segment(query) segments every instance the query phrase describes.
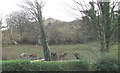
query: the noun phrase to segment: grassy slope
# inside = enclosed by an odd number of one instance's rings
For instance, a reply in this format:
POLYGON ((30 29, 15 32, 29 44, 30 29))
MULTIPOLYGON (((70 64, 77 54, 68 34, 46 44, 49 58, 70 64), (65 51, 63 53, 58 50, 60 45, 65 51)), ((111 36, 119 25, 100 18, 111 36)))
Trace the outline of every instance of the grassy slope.
MULTIPOLYGON (((94 51, 98 54, 96 55, 99 55, 99 45, 96 44, 98 43, 93 42, 92 43, 82 44, 75 44, 61 45, 51 45, 50 47, 52 52, 57 52, 59 54, 64 53, 66 52, 67 54, 66 59, 70 60, 75 59, 76 59, 73 54, 74 51, 76 51, 80 54, 83 54, 83 58, 86 59, 95 59, 98 57, 94 54, 93 50, 94 51)), ((38 56, 43 57, 43 51, 42 47, 33 45, 13 45, 11 46, 3 47, 3 58, 14 59, 20 59, 19 57, 22 52, 27 52, 29 54, 36 53, 38 56)), ((110 51, 110 55, 116 57, 117 57, 118 53, 117 51, 119 50, 117 49, 118 47, 119 46, 115 45, 111 47, 110 51)))

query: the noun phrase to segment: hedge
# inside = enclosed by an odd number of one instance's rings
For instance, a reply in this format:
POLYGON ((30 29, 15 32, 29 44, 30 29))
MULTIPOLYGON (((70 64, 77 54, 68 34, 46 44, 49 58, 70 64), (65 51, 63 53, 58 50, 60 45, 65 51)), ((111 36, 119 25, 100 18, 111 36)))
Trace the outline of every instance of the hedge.
POLYGON ((18 60, 13 60, 9 61, 3 61, 2 66, 2 70, 5 71, 87 71, 88 69, 88 62, 82 61, 51 61, 49 62, 50 61, 45 62, 47 61, 41 62, 35 62, 31 63, 30 61, 26 61, 22 60, 24 61, 18 60))
POLYGON ((110 73, 120 73, 118 69, 120 66, 118 64, 118 60, 114 58, 110 58, 106 57, 104 58, 99 60, 95 62, 91 61, 80 60, 64 61, 51 61, 35 62, 32 63, 28 60, 15 60, 3 61, 2 64, 2 71, 88 71, 92 70, 95 71, 99 71, 101 73, 100 71, 107 71, 107 73, 109 72, 110 73), (112 72, 113 71, 115 72, 112 72))

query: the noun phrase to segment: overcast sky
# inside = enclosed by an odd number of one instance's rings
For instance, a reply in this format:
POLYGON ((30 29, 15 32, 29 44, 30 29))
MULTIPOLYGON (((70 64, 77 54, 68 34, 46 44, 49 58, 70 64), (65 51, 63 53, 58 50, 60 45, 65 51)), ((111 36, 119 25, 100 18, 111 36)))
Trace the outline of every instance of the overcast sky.
MULTIPOLYGON (((45 18, 49 18, 49 17, 57 19, 64 21, 71 21, 75 19, 75 17, 71 15, 70 11, 71 12, 72 11, 68 9, 70 9, 67 4, 72 5, 74 6, 74 2, 73 4, 72 0, 43 0, 45 1, 45 5, 43 13, 43 15, 45 18)), ((5 19, 5 17, 6 15, 13 11, 21 10, 19 9, 21 8, 16 5, 19 4, 20 4, 24 1, 22 0, 0 0, 0 14, 2 14, 5 19)), ((87 2, 90 0, 84 0, 83 1, 87 2)))
MULTIPOLYGON (((71 1, 73 0, 42 0, 45 1, 45 6, 43 11, 43 15, 45 18, 49 18, 49 17, 64 21, 70 21, 75 20, 74 14, 73 16, 71 12, 73 11, 69 8, 68 4, 69 6, 70 4, 73 8, 75 6, 73 2, 71 1)), ((17 4, 21 4, 24 0, 0 0, 0 14, 2 14, 5 20, 5 16, 11 12, 13 11, 17 11, 20 10, 20 6, 19 8, 17 4)), ((84 5, 84 3, 88 3, 89 1, 93 1, 91 0, 78 0, 81 1, 84 5)))

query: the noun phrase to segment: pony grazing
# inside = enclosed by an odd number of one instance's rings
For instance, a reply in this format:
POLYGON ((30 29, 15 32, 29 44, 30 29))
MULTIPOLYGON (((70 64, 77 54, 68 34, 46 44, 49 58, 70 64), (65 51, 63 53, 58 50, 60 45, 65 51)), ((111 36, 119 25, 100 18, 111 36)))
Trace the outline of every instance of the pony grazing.
POLYGON ((26 53, 22 53, 21 55, 20 53, 20 58, 23 58, 29 55, 26 53))
POLYGON ((66 55, 68 54, 66 53, 61 54, 59 56, 59 60, 62 60, 60 59, 64 60, 66 55))
POLYGON ((29 56, 29 59, 36 59, 37 57, 37 55, 35 54, 31 54, 27 56, 29 56))
POLYGON ((30 60, 42 60, 42 58, 37 56, 36 54, 29 54, 29 55, 26 53, 22 53, 21 55, 20 53, 20 58, 28 57, 30 60))

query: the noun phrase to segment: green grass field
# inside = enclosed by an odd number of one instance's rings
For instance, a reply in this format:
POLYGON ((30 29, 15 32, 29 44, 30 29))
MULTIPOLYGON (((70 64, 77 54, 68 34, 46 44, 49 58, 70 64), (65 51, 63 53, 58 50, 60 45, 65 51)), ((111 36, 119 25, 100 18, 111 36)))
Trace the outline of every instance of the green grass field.
MULTIPOLYGON (((59 45, 50 45, 51 51, 52 52, 56 52, 58 54, 67 53, 67 56, 64 58, 67 60, 74 60, 76 59, 74 55, 73 54, 76 50, 79 54, 80 55, 82 54, 83 55, 83 59, 89 59, 96 60, 98 57, 100 53, 99 48, 99 47, 98 43, 94 42, 90 42, 92 43, 80 44, 75 44, 59 45)), ((13 45, 9 46, 3 47, 2 51, 3 55, 2 54, 3 59, 9 59, 7 60, 14 59, 20 59, 20 54, 24 52, 29 53, 27 54, 32 54, 34 53, 38 55, 38 56, 43 58, 43 50, 41 46, 29 45, 13 45)), ((110 49, 109 55, 112 56, 116 57, 117 59, 118 55, 118 45, 113 45, 110 49)), ((28 58, 23 58, 26 59, 28 58)))

